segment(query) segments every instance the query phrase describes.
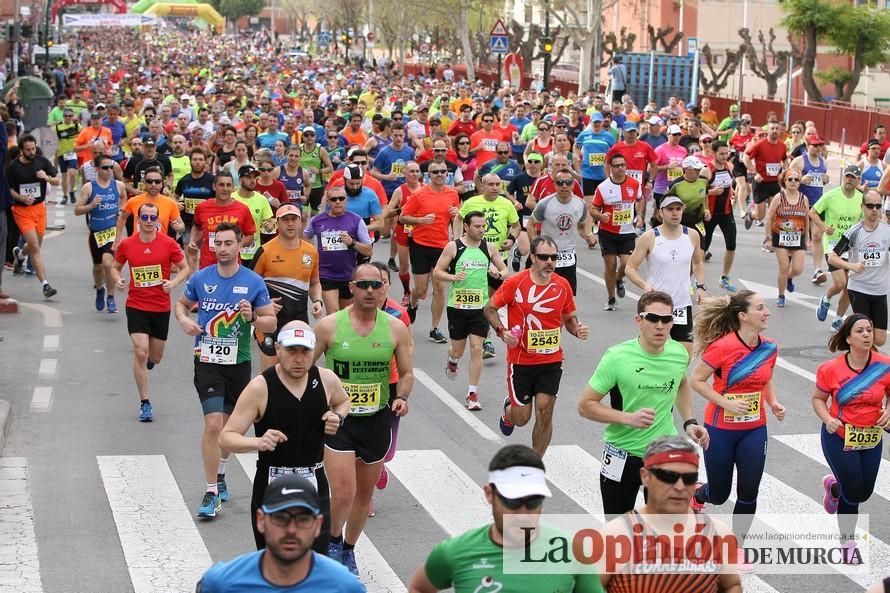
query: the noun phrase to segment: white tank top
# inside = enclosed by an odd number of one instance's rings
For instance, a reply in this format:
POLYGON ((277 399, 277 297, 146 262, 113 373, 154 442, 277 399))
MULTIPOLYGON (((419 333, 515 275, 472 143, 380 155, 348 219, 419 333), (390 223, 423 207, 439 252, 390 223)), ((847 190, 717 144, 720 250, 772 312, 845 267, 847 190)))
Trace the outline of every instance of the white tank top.
POLYGON ((691 269, 693 253, 693 245, 688 236, 689 230, 687 226, 682 226, 682 233, 678 239, 669 239, 661 234, 659 227, 654 228, 655 242, 647 260, 648 283, 657 289, 667 293, 673 298, 674 310, 691 306, 691 269))

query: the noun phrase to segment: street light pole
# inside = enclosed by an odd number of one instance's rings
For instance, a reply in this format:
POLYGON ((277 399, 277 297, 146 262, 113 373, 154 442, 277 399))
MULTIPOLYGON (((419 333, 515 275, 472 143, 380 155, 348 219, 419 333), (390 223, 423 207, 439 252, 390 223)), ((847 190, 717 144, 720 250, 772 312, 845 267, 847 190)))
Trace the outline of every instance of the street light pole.
POLYGON ((49 31, 50 19, 52 8, 52 0, 47 0, 45 12, 44 31, 45 62, 43 67, 46 67, 49 63, 49 47, 50 33, 49 31))
MULTIPOLYGON (((551 52, 547 51, 544 55, 543 86, 543 91, 548 89, 551 66, 551 52)), ((544 3, 545 16, 544 35, 545 39, 550 39, 550 21, 549 17, 550 9, 550 0, 545 0, 544 3)))

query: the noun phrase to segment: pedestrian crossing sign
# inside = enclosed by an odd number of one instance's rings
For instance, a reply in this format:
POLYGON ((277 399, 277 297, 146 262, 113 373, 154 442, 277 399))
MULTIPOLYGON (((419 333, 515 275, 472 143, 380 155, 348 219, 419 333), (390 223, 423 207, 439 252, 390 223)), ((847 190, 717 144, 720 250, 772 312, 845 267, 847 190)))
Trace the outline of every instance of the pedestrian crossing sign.
POLYGON ((491 35, 490 38, 490 49, 491 53, 499 54, 498 53, 504 54, 508 53, 508 37, 505 35, 491 35))

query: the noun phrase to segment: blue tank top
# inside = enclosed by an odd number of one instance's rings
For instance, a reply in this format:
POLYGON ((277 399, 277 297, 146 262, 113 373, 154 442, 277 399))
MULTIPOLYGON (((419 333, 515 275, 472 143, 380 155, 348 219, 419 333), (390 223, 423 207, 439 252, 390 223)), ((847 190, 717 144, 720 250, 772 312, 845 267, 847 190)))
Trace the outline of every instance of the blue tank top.
POLYGON ((380 150, 392 144, 392 140, 391 137, 383 137, 378 135, 374 135, 376 142, 375 146, 368 152, 369 159, 372 161, 375 159, 380 150))
POLYGON ((279 179, 287 190, 289 203, 296 203, 300 201, 303 195, 304 187, 304 172, 302 167, 298 167, 298 171, 296 175, 292 176, 288 175, 285 167, 282 165, 279 179))
POLYGON ((810 184, 801 183, 800 188, 800 192, 807 197, 809 204, 812 205, 822 196, 824 188, 824 179, 827 172, 826 162, 820 156, 818 165, 814 165, 809 159, 808 154, 802 154, 804 164, 802 174, 804 176, 810 175, 813 179, 810 184))
POLYGON ((94 232, 108 229, 115 226, 119 212, 119 194, 116 182, 113 178, 108 188, 101 188, 96 181, 91 182, 92 191, 87 203, 91 203, 95 200, 99 200, 99 205, 96 209, 91 211, 88 218, 88 225, 90 230, 94 232))
POLYGON ((861 179, 864 185, 865 185, 869 188, 877 188, 883 173, 883 170, 881 166, 882 162, 878 160, 878 164, 865 167, 862 171, 861 179))

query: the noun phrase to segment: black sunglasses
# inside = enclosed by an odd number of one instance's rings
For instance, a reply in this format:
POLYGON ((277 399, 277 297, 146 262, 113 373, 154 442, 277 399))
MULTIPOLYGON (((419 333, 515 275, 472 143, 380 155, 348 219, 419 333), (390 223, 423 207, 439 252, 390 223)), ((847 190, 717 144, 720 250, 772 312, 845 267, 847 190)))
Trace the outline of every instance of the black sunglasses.
POLYGON ((534 253, 536 254, 531 254, 533 255, 538 259, 544 260, 557 261, 558 257, 558 253, 548 254, 540 254, 534 253))
POLYGON ((673 315, 660 315, 656 313, 652 312, 645 312, 639 315, 651 323, 659 323, 668 324, 673 322, 673 315))
POLYGON ((100 168, 98 169, 105 170, 112 170, 114 169, 114 165, 102 165, 98 167, 100 168))
POLYGON ((261 172, 271 172, 275 169, 271 168, 259 168, 258 170, 261 172))
POLYGON ((678 479, 682 479, 683 484, 689 486, 696 484, 698 480, 699 472, 679 472, 652 467, 646 469, 661 482, 672 485, 676 483, 678 479))
POLYGON ((445 174, 447 173, 447 169, 445 170, 434 170, 430 169, 428 171, 430 175, 445 174))
POLYGON ((143 181, 147 184, 161 184, 163 181, 160 179, 146 179, 143 181))
POLYGON ((327 200, 331 202, 336 202, 345 201, 347 198, 344 196, 340 196, 336 197, 328 197, 327 200))
POLYGON ((573 180, 569 179, 570 180, 558 180, 554 183, 558 186, 569 186, 573 185, 573 180))
POLYGON ((508 509, 514 511, 519 509, 524 506, 527 510, 534 510, 542 506, 545 498, 546 497, 538 495, 521 498, 506 498, 498 492, 497 495, 502 504, 508 509))
POLYGON ((357 281, 353 281, 352 284, 356 287, 363 290, 371 289, 375 290, 383 287, 383 282, 379 280, 361 280, 357 281))
POLYGON ((862 205, 867 208, 870 209, 876 210, 881 208, 882 204, 878 203, 877 204, 873 203, 863 203, 862 205))
POLYGON ((510 154, 509 151, 496 151, 496 154, 501 155, 506 155, 510 154))

